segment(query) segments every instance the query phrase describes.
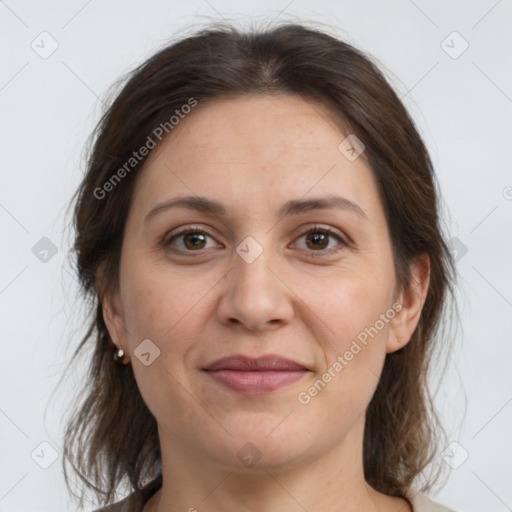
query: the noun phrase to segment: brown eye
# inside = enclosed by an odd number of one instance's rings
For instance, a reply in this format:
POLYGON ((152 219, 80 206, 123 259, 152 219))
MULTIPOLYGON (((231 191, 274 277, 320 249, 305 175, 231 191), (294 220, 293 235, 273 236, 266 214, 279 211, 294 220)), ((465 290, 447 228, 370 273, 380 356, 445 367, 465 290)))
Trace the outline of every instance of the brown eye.
POLYGON ((185 246, 189 249, 200 249, 204 248, 205 242, 205 238, 206 238, 203 234, 199 233, 188 233, 190 234, 185 234, 183 238, 185 246))
POLYGON ((329 243, 329 235, 324 233, 316 232, 311 232, 306 235, 306 244, 309 248, 320 249, 325 249, 329 243))
POLYGON ((299 240, 303 238, 305 242, 301 248, 310 252, 319 252, 319 255, 325 255, 337 252, 347 245, 341 237, 341 236, 331 230, 326 228, 315 227, 308 230, 299 237, 299 240))
POLYGON ((195 229, 186 229, 172 236, 165 244, 167 246, 176 246, 180 251, 191 252, 207 248, 206 246, 208 238, 212 237, 203 231, 195 229), (175 240, 181 243, 174 244, 175 240))

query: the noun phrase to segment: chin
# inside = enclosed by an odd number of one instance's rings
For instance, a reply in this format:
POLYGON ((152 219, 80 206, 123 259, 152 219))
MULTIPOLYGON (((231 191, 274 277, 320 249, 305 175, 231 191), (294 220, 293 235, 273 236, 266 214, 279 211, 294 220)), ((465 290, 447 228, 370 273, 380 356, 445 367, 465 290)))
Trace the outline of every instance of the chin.
MULTIPOLYGON (((295 429, 292 433, 277 422, 273 421, 272 427, 268 428, 269 423, 254 425, 249 422, 237 428, 233 426, 226 428, 234 437, 223 436, 222 443, 214 450, 213 457, 223 466, 230 471, 245 473, 256 473, 263 471, 281 470, 285 467, 290 469, 296 466, 301 466, 308 457, 312 447, 308 445, 311 440, 310 432, 304 432, 303 436, 295 429)), ((210 445, 208 452, 213 449, 210 445)))

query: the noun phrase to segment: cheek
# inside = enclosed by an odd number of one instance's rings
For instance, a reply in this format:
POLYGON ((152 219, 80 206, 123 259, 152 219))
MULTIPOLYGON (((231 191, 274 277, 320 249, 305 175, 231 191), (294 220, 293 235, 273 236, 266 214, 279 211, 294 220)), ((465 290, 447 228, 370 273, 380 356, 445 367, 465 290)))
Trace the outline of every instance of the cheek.
POLYGON ((191 425, 197 424, 198 429, 207 420, 197 411, 191 412, 190 397, 185 390, 189 388, 187 362, 201 326, 201 298, 204 294, 199 288, 194 290, 191 286, 185 288, 178 278, 164 278, 164 273, 152 272, 143 273, 140 267, 132 272, 127 272, 123 294, 123 303, 129 344, 135 378, 142 397, 155 418, 165 424, 173 424, 172 418, 177 417, 191 425), (146 338, 155 344, 159 351, 158 356, 147 366, 137 357, 137 349, 146 338))
POLYGON ((374 282, 366 281, 360 278, 346 276, 334 286, 331 284, 329 293, 311 293, 316 287, 310 287, 310 300, 308 304, 314 312, 318 312, 319 322, 324 336, 315 338, 322 346, 323 366, 316 378, 314 389, 304 390, 311 398, 311 404, 316 414, 323 416, 326 420, 347 421, 342 418, 348 414, 356 417, 364 411, 374 393, 386 354, 386 343, 391 320, 395 314, 391 306, 392 294, 391 286, 379 286, 374 282))
POLYGON ((336 281, 336 276, 329 280, 329 286, 325 287, 326 283, 318 284, 314 280, 306 284, 303 289, 297 291, 297 295, 304 297, 306 305, 316 314, 319 324, 323 324, 321 331, 325 333, 325 351, 331 353, 342 354, 349 349, 352 341, 358 339, 364 343, 365 335, 370 339, 385 338, 390 322, 382 322, 380 318, 392 309, 392 283, 382 282, 377 284, 374 279, 365 279, 353 273, 341 276, 336 281), (377 333, 373 328, 377 322, 377 333), (374 336, 368 335, 369 330, 374 336))
POLYGON ((127 270, 123 298, 124 314, 131 338, 154 338, 156 342, 162 342, 164 336, 182 327, 187 314, 193 309, 193 304, 197 301, 193 286, 185 286, 176 278, 171 279, 165 273, 133 266, 133 271, 127 270))

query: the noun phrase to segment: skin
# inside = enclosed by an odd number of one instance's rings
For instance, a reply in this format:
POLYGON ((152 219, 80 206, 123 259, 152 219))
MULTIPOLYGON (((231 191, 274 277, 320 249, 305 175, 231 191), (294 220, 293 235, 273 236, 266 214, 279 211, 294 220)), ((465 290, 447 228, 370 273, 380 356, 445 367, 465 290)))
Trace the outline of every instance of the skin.
POLYGON ((388 227, 371 170, 362 156, 351 162, 337 148, 345 137, 323 106, 293 95, 266 95, 214 101, 198 105, 151 154, 137 184, 126 227, 121 257, 119 290, 103 299, 104 317, 114 343, 129 353, 140 392, 157 421, 162 453, 163 487, 147 503, 143 512, 198 511, 368 511, 411 511, 408 501, 377 492, 364 481, 362 452, 365 412, 375 390, 386 355, 407 345, 419 320, 428 287, 430 267, 428 256, 411 263, 414 286, 400 291, 395 278, 388 227), (219 358, 236 354, 252 356, 278 354, 301 363, 312 369, 300 381, 265 395, 247 396, 223 387, 200 369, 219 358), (308 404, 301 404, 296 397, 319 379, 365 328, 371 326, 398 301, 403 307, 308 404), (322 197, 335 193, 358 204, 366 218, 344 209, 313 210, 279 220, 276 211, 288 200, 322 197), (145 223, 148 212, 161 202, 183 195, 204 196, 221 202, 227 207, 227 217, 181 209, 166 210, 145 223), (149 339, 160 349, 160 356, 147 367, 132 353, 144 339, 149 339), (251 264, 241 258, 235 249, 249 235, 264 249, 251 264), (331 236, 321 250, 303 234, 315 225, 335 231, 341 237, 331 236), (254 467, 245 467, 236 455, 248 441, 254 444, 262 456, 254 467), (178 228, 198 226, 206 237, 198 242, 185 236, 171 240, 178 228))

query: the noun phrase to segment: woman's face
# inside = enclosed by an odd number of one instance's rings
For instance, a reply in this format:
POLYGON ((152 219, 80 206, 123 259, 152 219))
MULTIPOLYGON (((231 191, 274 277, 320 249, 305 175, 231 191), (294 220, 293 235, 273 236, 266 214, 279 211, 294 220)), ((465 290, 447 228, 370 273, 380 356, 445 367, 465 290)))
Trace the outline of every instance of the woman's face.
POLYGON ((404 347, 414 330, 422 305, 397 294, 389 232, 372 174, 363 157, 350 150, 341 133, 323 107, 295 96, 248 96, 240 99, 218 100, 195 107, 152 152, 139 179, 127 221, 122 250, 119 293, 104 300, 104 316, 114 341, 128 350, 140 392, 157 421, 163 450, 183 451, 189 457, 199 456, 227 469, 300 464, 319 455, 353 446, 358 456, 366 410, 377 385, 386 353, 404 347), (217 205, 212 211, 196 207, 209 201, 217 205), (187 197, 174 207, 168 202, 187 197), (179 234, 193 228, 197 234, 179 234), (269 355, 268 360, 251 361, 269 355))

